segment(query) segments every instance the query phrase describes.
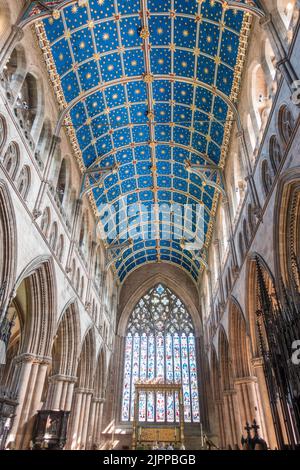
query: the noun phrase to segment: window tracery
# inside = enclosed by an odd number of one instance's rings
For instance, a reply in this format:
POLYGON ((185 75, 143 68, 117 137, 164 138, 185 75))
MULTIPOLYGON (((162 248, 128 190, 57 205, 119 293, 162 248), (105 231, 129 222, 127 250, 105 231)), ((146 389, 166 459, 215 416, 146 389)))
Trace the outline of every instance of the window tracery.
MULTIPOLYGON (((135 382, 139 380, 162 380, 168 382, 182 383, 184 402, 184 418, 186 422, 199 422, 198 384, 196 362, 196 349, 194 328, 191 317, 182 301, 169 289, 160 284, 151 289, 147 294, 142 297, 135 307, 129 319, 125 343, 123 387, 122 421, 128 421, 133 419, 134 408, 135 382)), ((179 420, 179 404, 177 394, 157 395, 156 401, 153 394, 149 392, 140 395, 139 410, 139 420, 150 422, 173 422, 179 420)))

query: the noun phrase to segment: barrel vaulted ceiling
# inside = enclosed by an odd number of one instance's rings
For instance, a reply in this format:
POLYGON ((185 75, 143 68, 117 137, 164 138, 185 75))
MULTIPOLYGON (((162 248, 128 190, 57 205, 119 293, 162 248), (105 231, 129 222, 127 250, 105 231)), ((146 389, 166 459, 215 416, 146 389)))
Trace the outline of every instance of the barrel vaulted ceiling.
MULTIPOLYGON (((170 227, 176 226, 176 213, 170 223, 165 220, 163 209, 155 222, 155 230, 150 226, 149 209, 156 204, 164 206, 189 204, 193 206, 200 204, 203 208, 201 226, 203 239, 208 245, 213 223, 218 195, 215 185, 206 184, 201 176, 188 171, 189 164, 224 166, 232 117, 227 99, 236 100, 249 27, 249 17, 241 11, 226 8, 226 2, 218 0, 89 0, 81 6, 74 3, 60 10, 60 17, 44 19, 43 24, 66 103, 73 105, 69 115, 82 156, 85 169, 115 167, 115 171, 105 177, 102 185, 93 188, 93 197, 98 208, 107 205, 105 226, 108 230, 108 245, 122 239, 129 220, 134 228, 127 235, 133 238, 133 243, 114 264, 121 281, 134 269, 146 263, 165 262, 179 265, 197 280, 201 267, 201 262, 194 253, 186 250, 178 238, 172 236, 170 227), (140 207, 140 233, 136 233, 130 207, 140 207), (107 221, 107 214, 117 224, 117 238, 107 221)), ((194 215, 185 214, 187 230, 193 232, 196 222, 194 215)), ((89 182, 94 185, 101 174, 93 173, 89 182)), ((216 184, 220 175, 207 173, 216 184)))

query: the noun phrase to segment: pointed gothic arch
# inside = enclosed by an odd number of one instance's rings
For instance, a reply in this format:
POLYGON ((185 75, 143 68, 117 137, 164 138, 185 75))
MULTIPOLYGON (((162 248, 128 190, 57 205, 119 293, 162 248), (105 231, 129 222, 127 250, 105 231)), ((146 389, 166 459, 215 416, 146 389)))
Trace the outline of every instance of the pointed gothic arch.
POLYGON ((2 288, 2 294, 0 298, 0 306, 4 308, 7 304, 15 282, 16 275, 17 253, 17 232, 15 215, 12 202, 7 185, 4 181, 0 180, 0 285, 2 288))

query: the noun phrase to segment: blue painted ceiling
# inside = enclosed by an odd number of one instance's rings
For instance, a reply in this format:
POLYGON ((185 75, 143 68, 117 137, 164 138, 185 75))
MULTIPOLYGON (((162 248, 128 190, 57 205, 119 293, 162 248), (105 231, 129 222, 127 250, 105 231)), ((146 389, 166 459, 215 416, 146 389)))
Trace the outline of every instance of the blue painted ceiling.
MULTIPOLYGON (((89 0, 85 6, 71 5, 63 9, 59 19, 50 18, 43 21, 67 104, 81 96, 81 100, 73 107, 70 114, 86 168, 103 167, 119 164, 118 172, 107 176, 102 187, 93 190, 96 205, 110 204, 109 213, 117 212, 116 222, 120 240, 128 220, 137 215, 130 215, 122 197, 126 196, 128 206, 141 205, 142 232, 135 236, 133 246, 125 251, 115 266, 121 281, 135 268, 149 262, 169 262, 181 266, 197 281, 201 265, 190 252, 181 248, 180 240, 173 240, 162 213, 156 224, 156 232, 149 237, 150 222, 148 208, 154 204, 203 204, 203 236, 205 240, 211 218, 216 189, 203 183, 200 177, 187 172, 185 162, 205 164, 220 162, 228 104, 214 91, 218 90, 230 97, 238 52, 243 12, 222 8, 222 2, 217 0, 114 0, 89 0), (202 82, 204 86, 195 86, 194 79, 202 82), (89 90, 94 90, 89 96, 84 96, 89 90)), ((187 215, 189 229, 195 228, 195 217, 187 215)), ((109 230, 108 243, 115 243, 115 235, 109 230)))

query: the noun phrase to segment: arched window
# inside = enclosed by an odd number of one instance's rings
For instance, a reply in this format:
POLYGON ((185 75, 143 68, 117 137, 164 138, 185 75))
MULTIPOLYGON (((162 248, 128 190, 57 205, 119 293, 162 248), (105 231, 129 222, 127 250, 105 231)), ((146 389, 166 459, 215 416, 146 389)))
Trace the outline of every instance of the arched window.
POLYGON ((43 168, 43 162, 45 161, 49 151, 50 150, 51 140, 52 131, 50 122, 47 118, 43 124, 43 125, 39 138, 35 153, 35 157, 39 164, 40 164, 41 168, 43 168))
POLYGON ((253 125, 250 114, 248 114, 247 117, 247 128, 250 142, 252 151, 255 149, 256 143, 256 138, 254 130, 253 125))
POLYGON ((279 166, 282 159, 281 149, 277 138, 274 134, 270 139, 269 148, 269 152, 271 164, 274 172, 274 174, 276 174, 279 166))
POLYGON ((245 254, 245 250, 243 236, 241 232, 239 235, 239 240, 238 238, 239 243, 239 247, 240 259, 242 265, 243 263, 243 262, 245 254))
POLYGON ((24 79, 26 72, 26 61, 25 54, 24 50, 19 43, 12 52, 8 61, 3 68, 3 77, 5 81, 7 86, 5 86, 6 90, 6 95, 10 102, 13 102, 15 96, 17 92, 20 88, 24 79))
POLYGON ((276 60, 274 52, 270 42, 269 39, 266 39, 265 46, 265 54, 264 54, 266 62, 268 67, 268 71, 271 78, 274 80, 276 75, 276 60))
POLYGON ((5 154, 3 162, 4 162, 4 166, 12 179, 14 179, 16 175, 19 165, 19 151, 17 146, 18 145, 13 142, 11 142, 5 154))
MULTIPOLYGON (((200 422, 199 411, 198 388, 196 361, 196 349, 193 323, 190 315, 181 300, 168 288, 160 284, 150 289, 147 294, 142 297, 135 307, 128 321, 125 348, 125 358, 123 384, 122 421, 129 421, 133 419, 134 410, 135 382, 139 380, 153 380, 157 379, 163 382, 182 383, 184 402, 184 418, 186 422, 200 422)), ((156 401, 152 392, 145 394, 141 393, 139 403, 139 420, 150 422, 174 422, 179 420, 179 407, 178 396, 171 394, 156 394, 156 401)))
POLYGON ((250 236, 252 235, 255 227, 255 218, 253 213, 253 209, 251 204, 252 203, 248 204, 248 224, 250 232, 250 236))
POLYGON ((96 284, 98 289, 99 288, 100 288, 101 274, 101 262, 100 253, 100 249, 98 249, 96 254, 94 272, 94 281, 96 284))
POLYGON ((287 145, 292 135, 294 127, 294 119, 291 112, 287 106, 282 106, 279 112, 278 119, 278 124, 280 136, 284 143, 287 145))
POLYGON ((59 200, 62 205, 64 197, 64 196, 66 188, 66 163, 64 158, 61 163, 61 165, 58 178, 56 189, 56 192, 59 200))
POLYGON ((48 231, 50 224, 50 210, 47 206, 44 211, 42 216, 41 223, 41 229, 45 236, 47 237, 48 231))
POLYGON ((80 297, 83 298, 84 292, 84 277, 82 276, 81 280, 80 293, 80 297))
POLYGON ((1 115, 0 117, 0 154, 1 156, 1 151, 5 142, 6 138, 6 134, 7 134, 6 130, 6 126, 4 118, 1 115))
POLYGON ((21 196, 25 199, 27 195, 29 190, 30 180, 30 171, 28 166, 24 166, 21 171, 19 177, 18 176, 17 188, 21 196))
POLYGON ((59 261, 62 261, 64 248, 64 239, 63 235, 60 235, 57 248, 57 254, 59 261))
POLYGON ((18 95, 15 106, 16 114, 20 121, 21 127, 25 129, 29 132, 32 130, 38 110, 38 91, 36 78, 32 74, 28 73, 24 81, 21 89, 18 95))
POLYGON ((49 240, 50 247, 54 250, 55 250, 57 241, 57 231, 58 233, 57 224, 55 221, 52 226, 52 227, 49 240))
POLYGON ((243 222, 243 232, 245 247, 248 248, 249 244, 249 236, 247 222, 245 219, 243 222))
POLYGON ((293 14, 295 6, 295 0, 277 0, 277 7, 282 20, 287 30, 290 27, 291 21, 293 17, 293 14))
POLYGON ((268 195, 272 187, 273 183, 272 177, 271 177, 269 165, 267 160, 264 160, 262 163, 262 182, 266 197, 268 195))
POLYGON ((265 75, 262 67, 260 64, 256 64, 253 68, 252 73, 252 80, 251 95, 253 111, 254 113, 255 123, 253 123, 253 128, 255 131, 255 127, 260 132, 263 122, 262 116, 263 112, 266 107, 268 100, 268 89, 265 75))
POLYGON ((80 276, 80 272, 78 267, 77 269, 76 275, 76 279, 75 283, 76 281, 75 288, 77 293, 79 296, 79 292, 80 276))
POLYGON ((76 265, 74 258, 72 261, 71 270, 71 280, 73 284, 75 282, 76 266, 76 265))

